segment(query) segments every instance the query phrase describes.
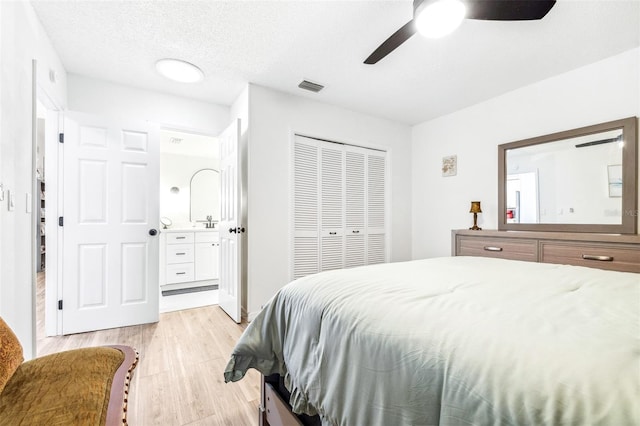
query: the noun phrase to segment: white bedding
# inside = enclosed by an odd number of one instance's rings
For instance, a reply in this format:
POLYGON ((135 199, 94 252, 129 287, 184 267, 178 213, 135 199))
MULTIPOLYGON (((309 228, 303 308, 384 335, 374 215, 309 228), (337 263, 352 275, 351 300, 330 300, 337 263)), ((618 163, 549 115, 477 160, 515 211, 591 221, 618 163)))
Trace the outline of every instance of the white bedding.
POLYGON ((360 426, 445 425, 640 425, 640 274, 613 272, 588 268, 469 257, 452 257, 388 264, 321 273, 295 281, 281 289, 246 330, 236 346, 225 372, 225 381, 241 379, 248 368, 256 368, 265 375, 280 373, 293 394, 290 402, 295 412, 319 413, 325 425, 360 426))

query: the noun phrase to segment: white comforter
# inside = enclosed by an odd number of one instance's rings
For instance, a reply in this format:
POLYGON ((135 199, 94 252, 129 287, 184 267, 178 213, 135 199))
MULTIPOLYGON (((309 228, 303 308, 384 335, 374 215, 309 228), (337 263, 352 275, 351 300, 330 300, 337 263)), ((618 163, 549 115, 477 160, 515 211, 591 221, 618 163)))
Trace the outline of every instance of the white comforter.
POLYGON ((249 325, 234 350, 225 372, 225 380, 240 380, 248 368, 255 368, 266 375, 279 372, 292 392, 291 403, 295 412, 319 413, 325 425, 360 426, 443 425, 640 425, 640 274, 611 272, 588 268, 468 257, 452 257, 388 264, 322 273, 300 279, 284 287, 249 325))

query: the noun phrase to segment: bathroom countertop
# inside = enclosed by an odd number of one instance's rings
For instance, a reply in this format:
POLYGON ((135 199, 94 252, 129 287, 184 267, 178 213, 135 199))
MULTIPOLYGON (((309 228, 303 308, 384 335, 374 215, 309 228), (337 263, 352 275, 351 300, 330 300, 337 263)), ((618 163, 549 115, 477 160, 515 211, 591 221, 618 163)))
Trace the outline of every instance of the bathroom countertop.
POLYGON ((201 227, 180 227, 164 229, 161 229, 161 232, 167 233, 188 232, 219 232, 219 228, 206 228, 203 226, 199 226, 201 227))

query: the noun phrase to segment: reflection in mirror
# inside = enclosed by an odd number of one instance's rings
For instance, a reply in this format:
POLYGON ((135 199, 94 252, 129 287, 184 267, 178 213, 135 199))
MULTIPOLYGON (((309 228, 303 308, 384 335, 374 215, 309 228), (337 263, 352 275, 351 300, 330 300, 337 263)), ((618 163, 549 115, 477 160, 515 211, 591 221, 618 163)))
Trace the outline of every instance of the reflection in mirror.
POLYGON ((621 196, 611 196, 608 171, 611 166, 620 166, 622 162, 622 129, 617 130, 604 132, 510 150, 507 151, 507 222, 512 223, 543 223, 620 224, 622 219, 621 196))
POLYGON ((219 221, 220 216, 219 181, 219 172, 214 169, 201 169, 193 174, 190 183, 190 220, 193 222, 206 222, 210 223, 219 221))
POLYGON ((499 202, 504 215, 499 222, 499 229, 579 231, 596 232, 635 233, 637 225, 637 156, 636 117, 506 144, 499 146, 500 185, 499 190, 499 202))

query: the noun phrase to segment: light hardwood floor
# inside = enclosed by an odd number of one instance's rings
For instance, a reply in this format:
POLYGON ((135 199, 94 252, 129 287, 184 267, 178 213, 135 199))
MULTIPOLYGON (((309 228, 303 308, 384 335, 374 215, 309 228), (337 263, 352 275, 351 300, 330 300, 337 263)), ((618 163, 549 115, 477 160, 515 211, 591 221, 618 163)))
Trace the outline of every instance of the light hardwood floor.
POLYGON ((161 425, 165 426, 192 425, 250 426, 258 424, 258 414, 260 375, 252 369, 243 380, 235 383, 224 384, 223 371, 234 344, 247 324, 238 325, 231 321, 217 305, 161 314, 158 323, 56 337, 44 337, 43 315, 44 273, 39 277, 37 290, 38 322, 37 347, 39 356, 70 349, 107 344, 123 344, 135 347, 140 352, 140 362, 134 371, 128 416, 129 424, 133 426, 161 425))

